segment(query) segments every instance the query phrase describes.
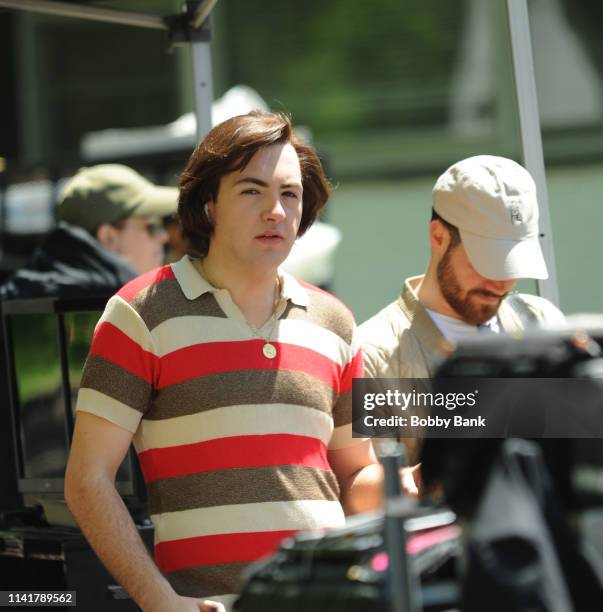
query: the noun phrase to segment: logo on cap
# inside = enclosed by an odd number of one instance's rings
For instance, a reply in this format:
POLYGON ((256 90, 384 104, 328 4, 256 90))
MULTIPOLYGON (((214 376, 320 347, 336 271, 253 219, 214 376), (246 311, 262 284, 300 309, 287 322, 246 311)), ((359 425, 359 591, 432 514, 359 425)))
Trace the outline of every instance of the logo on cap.
POLYGON ((512 225, 519 225, 523 222, 523 218, 520 210, 519 207, 515 206, 511 206, 510 209, 510 216, 512 225))

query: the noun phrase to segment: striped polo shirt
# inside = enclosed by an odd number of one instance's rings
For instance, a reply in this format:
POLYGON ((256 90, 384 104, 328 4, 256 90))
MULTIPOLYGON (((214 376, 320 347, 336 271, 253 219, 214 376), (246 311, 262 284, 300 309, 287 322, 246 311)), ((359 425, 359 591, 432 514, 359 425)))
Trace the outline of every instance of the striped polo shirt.
MULTIPOLYGON (((264 342, 253 333, 227 290, 217 289, 206 282, 187 256, 178 262, 140 276, 123 287, 109 302, 97 325, 82 381, 76 409, 93 413, 131 431, 148 490, 149 508, 155 531, 155 561, 179 594, 198 597, 220 596, 236 593, 241 570, 250 562, 274 550, 281 540, 299 530, 336 527, 344 523, 338 484, 327 460, 327 451, 357 444, 351 433, 351 390, 353 377, 362 376, 362 359, 356 347, 354 319, 348 310, 330 294, 281 273, 281 297, 271 341, 277 349, 277 357, 268 360, 262 353, 264 342)), ((265 337, 273 326, 272 320, 260 331, 265 337)))

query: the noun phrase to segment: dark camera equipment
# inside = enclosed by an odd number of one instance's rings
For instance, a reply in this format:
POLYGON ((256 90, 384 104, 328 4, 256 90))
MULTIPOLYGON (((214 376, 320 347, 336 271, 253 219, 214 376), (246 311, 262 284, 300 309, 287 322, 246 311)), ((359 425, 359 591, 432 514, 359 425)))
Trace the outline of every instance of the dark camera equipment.
MULTIPOLYGON (((542 331, 530 333, 519 339, 509 336, 480 336, 474 341, 459 345, 456 351, 437 367, 433 382, 435 391, 438 387, 438 381, 457 377, 470 378, 503 378, 514 379, 496 399, 496 405, 487 407, 492 411, 512 404, 517 418, 529 414, 544 403, 556 403, 567 411, 579 401, 600 402, 603 411, 603 380, 598 377, 603 371, 600 345, 585 332, 569 331, 542 331), (521 383, 518 379, 542 379, 542 384, 526 386, 531 392, 521 395, 521 383), (582 379, 580 385, 566 384, 567 379, 582 379)), ((471 517, 495 459, 499 452, 502 440, 492 439, 425 439, 422 454, 422 477, 427 488, 437 483, 443 485, 447 501, 455 511, 471 517)), ((539 428, 535 427, 534 438, 540 447, 563 506, 568 510, 577 510, 594 505, 603 506, 603 489, 585 487, 584 470, 598 472, 603 479, 603 444, 597 438, 537 438, 539 428)))
MULTIPOLYGON (((94 328, 105 306, 106 298, 91 298, 41 298, 6 301, 2 303, 2 326, 7 397, 1 416, 3 433, 12 451, 8 469, 2 470, 3 486, 13 494, 1 497, 0 512, 14 512, 42 504, 49 515, 63 498, 64 476, 70 443, 73 432, 75 404, 83 367, 91 342, 94 328)), ((135 454, 132 448, 117 472, 116 488, 133 513, 143 510, 146 499, 144 484, 135 454)))
POLYGON ((290 612, 419 612, 439 612, 450 609, 458 600, 459 590, 452 580, 460 547, 460 529, 454 525, 455 515, 447 510, 435 510, 421 506, 401 493, 399 471, 404 459, 393 442, 394 447, 381 458, 385 474, 385 512, 369 513, 350 518, 344 527, 327 531, 301 533, 283 543, 276 554, 251 566, 246 573, 240 598, 236 602, 235 609, 241 612, 258 612, 266 610, 286 610, 290 612))

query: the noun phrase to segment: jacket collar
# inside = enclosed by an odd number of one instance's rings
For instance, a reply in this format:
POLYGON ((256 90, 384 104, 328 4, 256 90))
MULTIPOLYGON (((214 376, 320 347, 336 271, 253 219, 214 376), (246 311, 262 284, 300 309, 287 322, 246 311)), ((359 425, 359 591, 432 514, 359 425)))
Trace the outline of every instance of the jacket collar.
POLYGON ((410 322, 410 329, 420 340, 423 347, 431 354, 445 356, 454 350, 454 346, 448 341, 432 320, 424 307, 419 301, 417 294, 418 287, 425 276, 421 275, 406 279, 403 287, 402 292, 397 301, 398 306, 410 322))

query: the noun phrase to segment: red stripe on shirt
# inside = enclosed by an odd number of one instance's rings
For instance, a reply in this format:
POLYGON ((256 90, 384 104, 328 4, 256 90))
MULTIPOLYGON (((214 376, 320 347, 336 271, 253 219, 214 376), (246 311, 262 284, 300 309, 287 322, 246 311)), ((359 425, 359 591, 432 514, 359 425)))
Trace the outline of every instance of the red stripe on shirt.
POLYGON ((352 388, 353 378, 363 378, 364 374, 364 369, 362 353, 360 349, 356 353, 351 362, 348 363, 345 367, 342 374, 340 393, 343 394, 349 392, 352 388))
POLYGON ((141 291, 152 285, 156 284, 164 280, 172 279, 176 278, 170 264, 162 267, 154 269, 137 277, 122 287, 117 294, 119 296, 127 302, 130 303, 137 294, 141 291))
POLYGON ((133 340, 113 324, 106 321, 98 325, 95 331, 90 351, 90 355, 98 355, 152 384, 154 380, 154 372, 158 372, 157 365, 158 358, 153 353, 143 350, 140 345, 133 340))
POLYGON ((290 434, 268 434, 266 435, 232 436, 195 443, 147 450, 139 453, 138 457, 146 482, 224 469, 262 467, 288 465, 297 465, 317 468, 327 471, 331 471, 327 458, 327 448, 321 441, 315 438, 290 434))
POLYGON ((298 529, 278 531, 226 534, 203 536, 160 542, 155 545, 155 561, 162 573, 169 573, 187 568, 232 563, 251 562, 275 551, 282 540, 296 533, 298 529))
POLYGON ((161 372, 158 382, 158 389, 199 377, 226 372, 245 370, 287 370, 307 373, 321 380, 339 393, 342 368, 332 360, 313 350, 292 344, 275 342, 271 343, 277 348, 277 356, 272 360, 263 355, 262 348, 265 343, 262 339, 252 340, 204 343, 188 346, 161 357, 161 372))

